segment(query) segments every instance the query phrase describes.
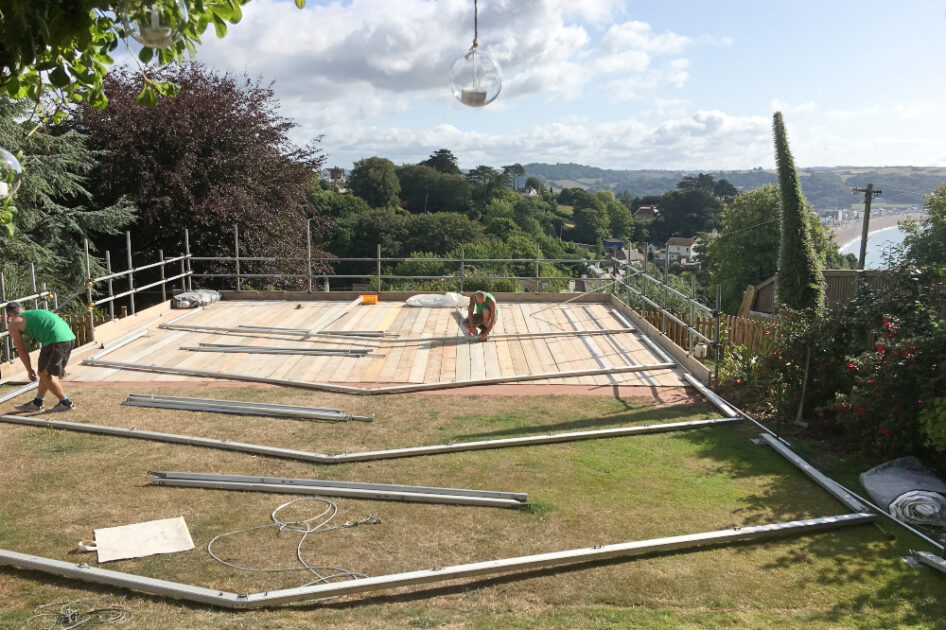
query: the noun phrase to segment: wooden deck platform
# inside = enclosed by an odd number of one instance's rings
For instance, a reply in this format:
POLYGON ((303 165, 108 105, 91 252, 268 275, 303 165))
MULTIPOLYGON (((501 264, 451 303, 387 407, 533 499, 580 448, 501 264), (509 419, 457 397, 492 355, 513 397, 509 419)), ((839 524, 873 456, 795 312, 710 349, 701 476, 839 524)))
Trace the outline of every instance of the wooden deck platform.
MULTIPOLYGON (((105 360, 307 381, 356 385, 407 384, 489 378, 661 363, 660 359, 641 342, 638 332, 522 338, 491 338, 483 344, 468 339, 461 327, 458 309, 413 307, 399 301, 349 307, 351 301, 227 301, 219 302, 186 318, 186 325, 224 327, 249 326, 306 329, 341 312, 342 316, 325 327, 325 332, 367 330, 389 333, 385 340, 311 338, 305 341, 268 333, 225 334, 161 329, 156 322, 145 336, 108 354, 105 360), (194 352, 179 349, 203 343, 284 347, 329 348, 370 348, 368 356, 312 356, 194 352), (436 336, 452 337, 456 340, 413 342, 409 340, 436 336)), ((616 318, 610 305, 599 303, 500 303, 500 318, 492 334, 556 332, 624 328, 627 324, 616 318)), ((685 387, 680 369, 549 379, 530 382, 533 384, 627 385, 653 387, 685 387)), ((69 381, 142 381, 144 372, 82 366, 75 363, 68 374, 69 381)), ((146 379, 158 381, 189 381, 194 377, 154 373, 146 379)))

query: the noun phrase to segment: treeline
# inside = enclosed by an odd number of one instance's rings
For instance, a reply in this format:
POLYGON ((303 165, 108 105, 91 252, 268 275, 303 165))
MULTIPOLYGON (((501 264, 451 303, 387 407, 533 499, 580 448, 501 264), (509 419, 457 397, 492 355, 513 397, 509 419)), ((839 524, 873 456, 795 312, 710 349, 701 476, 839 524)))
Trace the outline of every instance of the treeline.
MULTIPOLYGON (((458 169, 456 157, 447 149, 439 149, 421 163, 397 165, 383 157, 370 157, 357 162, 341 188, 324 179, 308 197, 329 226, 325 248, 340 258, 375 258, 379 244, 382 258, 516 259, 521 258, 586 259, 588 252, 561 238, 573 236, 568 215, 559 210, 556 199, 537 180, 527 181, 518 163, 498 169, 482 165, 464 174, 458 169), (516 190, 533 187, 535 196, 527 197, 516 190)), ((521 283, 495 276, 535 276, 534 263, 468 263, 462 275, 487 275, 490 279, 463 283, 465 287, 520 291, 521 283)), ((422 261, 388 265, 384 272, 402 275, 450 276, 447 283, 454 286, 460 273, 459 264, 422 261)), ((578 276, 584 265, 543 265, 540 276, 578 276)), ((337 273, 351 274, 375 273, 363 263, 340 261, 334 264, 337 273)), ((443 288, 447 285, 432 280, 415 286, 443 288)), ((629 211, 611 198, 621 209, 629 227, 631 220, 629 211)), ((563 282, 547 283, 545 288, 564 288, 563 282)))
MULTIPOLYGON (((883 195, 877 202, 923 206, 924 196, 930 194, 946 177, 946 168, 905 166, 869 168, 844 167, 799 169, 802 191, 814 208, 848 207, 858 199, 851 195, 851 187, 863 187, 868 183, 873 183, 875 189, 883 189, 883 195)), ((573 163, 558 164, 530 163, 524 165, 527 174, 541 180, 544 184, 557 190, 566 187, 581 187, 591 191, 610 190, 619 196, 625 189, 642 196, 655 195, 674 189, 677 182, 693 172, 672 170, 625 170, 605 169, 573 163)), ((706 171, 717 179, 726 179, 741 192, 778 182, 775 171, 758 168, 750 170, 706 171)))

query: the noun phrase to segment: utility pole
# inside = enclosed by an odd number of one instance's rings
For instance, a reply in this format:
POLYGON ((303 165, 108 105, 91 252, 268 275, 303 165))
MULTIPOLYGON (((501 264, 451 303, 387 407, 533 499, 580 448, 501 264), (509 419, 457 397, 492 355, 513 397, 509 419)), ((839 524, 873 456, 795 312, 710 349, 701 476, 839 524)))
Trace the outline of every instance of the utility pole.
POLYGON ((866 188, 852 188, 852 194, 865 193, 864 202, 865 207, 859 257, 858 269, 863 270, 865 265, 866 252, 869 230, 869 220, 872 197, 881 195, 881 190, 873 190, 873 184, 869 183, 866 188))

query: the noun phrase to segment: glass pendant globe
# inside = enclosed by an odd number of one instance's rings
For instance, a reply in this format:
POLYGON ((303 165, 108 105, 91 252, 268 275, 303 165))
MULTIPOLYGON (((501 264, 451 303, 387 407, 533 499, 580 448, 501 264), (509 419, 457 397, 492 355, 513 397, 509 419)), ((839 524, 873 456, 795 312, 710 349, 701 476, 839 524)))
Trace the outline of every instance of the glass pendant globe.
POLYGON ((7 150, 0 148, 0 201, 4 201, 15 193, 19 187, 22 181, 22 168, 16 157, 7 150))
POLYGON ((189 19, 189 14, 185 0, 124 0, 119 11, 120 17, 127 34, 146 47, 155 48, 170 48, 182 38, 184 29, 189 19))
POLYGON ((463 104, 472 107, 483 107, 496 99, 500 92, 502 85, 502 72, 499 63, 487 53, 474 49, 456 60, 450 74, 450 88, 456 99, 463 104))

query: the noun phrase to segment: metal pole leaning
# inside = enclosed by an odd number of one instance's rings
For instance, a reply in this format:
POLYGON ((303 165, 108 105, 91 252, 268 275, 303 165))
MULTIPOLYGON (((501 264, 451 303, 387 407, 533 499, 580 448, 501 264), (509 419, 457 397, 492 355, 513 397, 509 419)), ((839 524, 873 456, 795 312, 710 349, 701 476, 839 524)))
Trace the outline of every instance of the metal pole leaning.
POLYGON ((130 231, 126 231, 126 243, 128 272, 129 296, 130 304, 130 312, 133 316, 136 312, 135 303, 134 282, 133 271, 134 267, 133 260, 130 231))

